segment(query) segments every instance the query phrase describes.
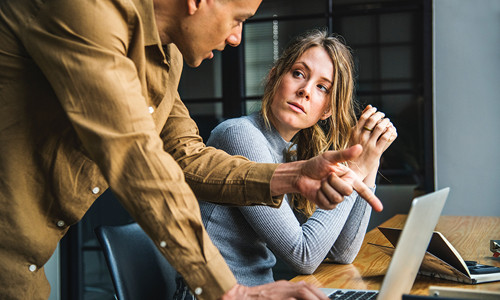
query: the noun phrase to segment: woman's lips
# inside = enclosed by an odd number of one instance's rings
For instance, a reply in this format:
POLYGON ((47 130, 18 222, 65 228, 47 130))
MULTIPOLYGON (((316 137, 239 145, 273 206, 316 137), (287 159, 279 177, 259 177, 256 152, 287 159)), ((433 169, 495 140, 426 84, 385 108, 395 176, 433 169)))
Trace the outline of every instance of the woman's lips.
POLYGON ((292 110, 296 111, 300 113, 305 113, 303 106, 297 103, 292 102, 288 102, 288 103, 292 110))

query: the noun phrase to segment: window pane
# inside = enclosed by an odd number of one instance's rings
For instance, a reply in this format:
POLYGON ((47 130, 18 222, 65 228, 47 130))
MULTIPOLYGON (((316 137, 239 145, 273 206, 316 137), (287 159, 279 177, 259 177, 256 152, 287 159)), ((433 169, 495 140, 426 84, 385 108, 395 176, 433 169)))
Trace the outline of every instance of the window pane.
POLYGON ((358 77, 359 90, 365 90, 368 88, 363 86, 363 82, 369 82, 378 79, 380 76, 380 70, 378 58, 378 53, 377 49, 373 47, 367 48, 360 48, 353 50, 353 54, 356 66, 356 69, 358 77))
POLYGON ((323 13, 326 11, 328 3, 327 0, 310 0, 306 1, 300 0, 274 0, 270 1, 262 1, 262 2, 253 19, 263 18, 267 18, 275 16, 290 16, 299 15, 316 14, 323 13))
MULTIPOLYGON (((362 4, 364 5, 374 3, 371 7, 376 7, 375 5, 385 2, 394 2, 394 0, 334 0, 334 4, 346 4, 350 5, 355 4, 362 4)), ((400 0, 396 0, 398 1, 400 0)))
POLYGON ((273 63, 274 51, 279 43, 279 39, 275 38, 279 35, 273 35, 273 22, 265 22, 261 23, 251 23, 244 26, 245 47, 244 51, 245 55, 245 72, 246 96, 260 95, 262 94, 263 88, 262 84, 266 75, 273 63))
POLYGON ((382 43, 407 42, 411 41, 412 34, 411 32, 414 15, 409 13, 394 13, 392 14, 386 14, 380 16, 380 29, 379 27, 380 40, 382 43))
POLYGON ((408 92, 408 93, 417 91, 415 89, 415 82, 410 80, 402 80, 400 81, 391 81, 393 82, 388 81, 382 82, 380 86, 381 89, 386 91, 403 90, 408 92))
POLYGON ((419 32, 417 12, 411 10, 413 6, 406 4, 399 6, 397 1, 383 3, 371 4, 364 0, 365 4, 354 4, 359 1, 341 1, 337 0, 333 3, 344 13, 336 16, 334 7, 334 30, 344 36, 348 45, 352 48, 357 72, 357 80, 356 89, 358 102, 362 108, 368 104, 373 105, 386 114, 396 126, 398 131, 398 138, 384 154, 380 170, 383 176, 380 183, 415 184, 421 184, 421 177, 424 166, 423 141, 423 114, 422 79, 419 75, 420 71, 421 50, 419 46, 419 32))
POLYGON ((182 99, 185 100, 193 99, 222 98, 222 84, 221 61, 221 52, 216 51, 212 60, 204 60, 198 68, 192 68, 184 64, 183 70, 178 90, 182 99))
MULTIPOLYGON (((338 20, 339 24, 339 28, 342 30, 342 34, 346 40, 347 44, 352 47, 357 47, 361 45, 374 44, 377 40, 377 16, 369 15, 365 16, 352 16, 343 18, 338 20)), ((334 32, 339 29, 334 28, 334 32)))
POLYGON ((402 78, 405 79, 412 79, 414 71, 413 70, 413 62, 411 48, 408 46, 382 47, 380 49, 381 79, 385 80, 398 79, 402 78))

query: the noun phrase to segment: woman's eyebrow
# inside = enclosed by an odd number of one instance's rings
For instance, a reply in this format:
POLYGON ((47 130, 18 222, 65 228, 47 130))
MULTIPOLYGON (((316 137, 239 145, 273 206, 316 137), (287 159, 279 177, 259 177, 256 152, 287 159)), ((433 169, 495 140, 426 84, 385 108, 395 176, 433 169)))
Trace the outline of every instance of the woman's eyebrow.
MULTIPOLYGON (((297 61, 296 64, 300 64, 301 65, 309 72, 311 72, 311 70, 309 66, 305 62, 301 61, 297 61)), ((330 85, 332 84, 332 80, 326 77, 322 76, 321 79, 327 81, 330 85)))

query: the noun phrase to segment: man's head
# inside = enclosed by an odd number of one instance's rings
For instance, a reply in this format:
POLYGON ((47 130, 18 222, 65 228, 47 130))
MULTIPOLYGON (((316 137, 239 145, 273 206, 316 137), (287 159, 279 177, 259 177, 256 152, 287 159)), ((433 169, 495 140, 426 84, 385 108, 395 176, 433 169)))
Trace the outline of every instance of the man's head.
POLYGON ((234 46, 240 45, 243 22, 250 17, 254 15, 262 0, 176 0, 172 1, 166 0, 155 0, 155 13, 160 36, 162 43, 174 43, 179 49, 183 55, 186 63, 193 67, 199 66, 204 59, 209 59, 213 57, 213 50, 217 50, 222 51, 227 44, 234 46))

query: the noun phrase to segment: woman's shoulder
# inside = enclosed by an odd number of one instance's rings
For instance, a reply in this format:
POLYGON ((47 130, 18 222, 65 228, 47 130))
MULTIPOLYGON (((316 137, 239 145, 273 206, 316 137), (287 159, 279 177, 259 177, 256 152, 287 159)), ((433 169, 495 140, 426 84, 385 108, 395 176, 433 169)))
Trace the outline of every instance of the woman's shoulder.
POLYGON ((261 131, 258 120, 258 116, 255 112, 255 114, 225 120, 219 124, 212 130, 211 135, 218 135, 245 134, 256 133, 261 131))
POLYGON ((230 154, 235 155, 242 155, 257 162, 259 157, 264 156, 261 152, 270 148, 269 142, 264 132, 258 127, 259 123, 255 123, 255 115, 251 115, 238 118, 226 120, 220 124, 212 131, 206 144, 210 146, 224 150, 230 154), (260 156, 257 153, 260 153, 260 156))

